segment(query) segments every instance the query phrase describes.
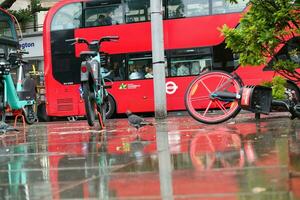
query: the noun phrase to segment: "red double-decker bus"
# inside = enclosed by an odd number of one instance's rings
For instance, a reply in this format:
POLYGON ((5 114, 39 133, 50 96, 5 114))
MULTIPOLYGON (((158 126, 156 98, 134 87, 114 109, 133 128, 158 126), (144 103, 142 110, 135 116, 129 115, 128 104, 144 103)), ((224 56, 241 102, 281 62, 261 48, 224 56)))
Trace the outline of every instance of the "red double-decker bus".
MULTIPOLYGON (((63 0, 50 9, 45 20, 44 27, 45 82, 46 92, 46 108, 48 116, 69 116, 84 115, 85 111, 79 93, 80 71, 80 62, 79 53, 85 48, 81 45, 71 46, 64 40, 76 37, 82 37, 91 40, 110 35, 116 35, 120 37, 119 42, 103 44, 102 51, 109 54, 106 58, 107 63, 107 70, 112 72, 109 78, 113 81, 113 88, 109 89, 110 99, 110 106, 107 114, 110 116, 115 113, 125 113, 128 108, 133 112, 154 112, 154 101, 152 69, 150 9, 150 0, 63 0)), ((163 24, 164 34, 167 104, 168 111, 177 110, 185 110, 184 95, 187 87, 194 77, 204 70, 218 70, 233 71, 237 63, 231 51, 225 48, 224 38, 220 34, 219 28, 226 24, 230 27, 237 27, 243 11, 246 7, 246 2, 242 0, 237 4, 231 4, 224 0, 163 0, 163 12, 164 20, 163 24)), ((264 79, 270 79, 275 74, 269 70, 267 65, 254 68, 238 68, 238 73, 246 84, 258 84, 264 79)))

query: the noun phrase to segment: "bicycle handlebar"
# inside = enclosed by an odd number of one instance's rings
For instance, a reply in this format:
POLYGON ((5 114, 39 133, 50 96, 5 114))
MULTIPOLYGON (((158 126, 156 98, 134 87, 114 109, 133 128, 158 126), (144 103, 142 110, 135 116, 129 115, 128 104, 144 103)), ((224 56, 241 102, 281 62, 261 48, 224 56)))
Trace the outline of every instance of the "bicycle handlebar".
POLYGON ((84 43, 88 45, 89 45, 89 43, 86 39, 82 38, 74 38, 70 39, 67 39, 64 41, 69 42, 73 42, 69 45, 73 45, 77 43, 84 43))
MULTIPOLYGON (((73 45, 77 43, 84 43, 88 45, 92 44, 85 39, 83 38, 73 38, 71 39, 67 39, 64 41, 69 42, 73 42, 69 45, 73 45)), ((108 41, 117 41, 119 40, 119 36, 106 36, 102 37, 102 38, 98 40, 94 40, 94 41, 98 41, 98 45, 100 45, 100 43, 108 41)))
POLYGON ((106 37, 102 37, 99 41, 99 43, 107 41, 118 41, 119 40, 119 36, 104 36, 106 37))
POLYGON ((28 54, 30 53, 27 51, 22 50, 18 49, 17 50, 13 50, 9 52, 9 55, 15 55, 13 54, 17 55, 21 55, 28 54))

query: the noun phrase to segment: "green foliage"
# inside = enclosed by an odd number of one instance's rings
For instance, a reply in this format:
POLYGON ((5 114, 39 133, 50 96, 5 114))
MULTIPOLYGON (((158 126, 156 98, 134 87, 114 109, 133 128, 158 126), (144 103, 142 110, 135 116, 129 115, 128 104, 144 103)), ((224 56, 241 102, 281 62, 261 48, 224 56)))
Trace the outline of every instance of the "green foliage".
POLYGON ((33 16, 31 12, 28 8, 24 9, 21 9, 17 11, 11 10, 9 10, 10 13, 16 17, 19 22, 23 24, 24 23, 26 23, 32 20, 33 18, 33 16))
MULTIPOLYGON (((269 58, 275 56, 279 46, 287 44, 286 42, 291 38, 295 36, 295 33, 300 33, 299 25, 300 23, 300 13, 294 10, 298 8, 296 4, 299 0, 295 4, 294 0, 251 0, 249 4, 250 6, 249 10, 244 14, 240 21, 238 28, 225 26, 222 27, 222 33, 225 37, 227 47, 233 50, 233 52, 240 55, 239 60, 242 66, 249 65, 258 65, 265 64, 269 58)), ((297 64, 290 61, 281 61, 278 63, 274 62, 274 70, 283 70, 283 74, 287 77, 292 75, 296 76, 296 80, 300 80, 300 76, 295 75, 293 71, 297 68, 297 64), (289 75, 285 74, 286 71, 289 75)), ((236 0, 227 0, 232 3, 236 3, 236 0)))
MULTIPOLYGON (((18 11, 13 10, 9 10, 10 13, 14 15, 21 24, 26 24, 28 22, 32 21, 35 13, 39 12, 40 11, 47 10, 50 8, 43 8, 41 5, 41 4, 40 0, 31 0, 30 3, 31 4, 26 7, 28 8, 17 10, 18 11)), ((12 1, 11 6, 14 2, 16 1, 12 1)), ((6 4, 8 2, 7 0, 6 4)), ((9 3, 8 5, 10 5, 9 3)))
POLYGON ((272 81, 262 83, 263 86, 270 87, 272 88, 272 95, 274 99, 279 99, 277 100, 286 99, 285 91, 287 82, 286 81, 285 79, 279 76, 275 76, 272 81))
POLYGON ((273 66, 274 69, 277 70, 284 70, 288 72, 293 73, 298 67, 299 69, 299 64, 296 63, 290 60, 278 60, 273 66))

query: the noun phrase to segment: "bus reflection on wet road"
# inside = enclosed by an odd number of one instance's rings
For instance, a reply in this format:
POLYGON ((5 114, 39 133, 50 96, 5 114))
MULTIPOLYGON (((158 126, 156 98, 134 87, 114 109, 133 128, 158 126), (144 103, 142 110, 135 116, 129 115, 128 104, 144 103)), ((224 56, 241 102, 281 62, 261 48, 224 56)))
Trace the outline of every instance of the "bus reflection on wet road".
POLYGON ((162 121, 156 121, 155 127, 143 127, 137 132, 129 126, 126 119, 109 119, 105 131, 98 131, 97 127, 90 129, 85 121, 42 123, 30 126, 18 133, 11 132, 1 136, 0 159, 0 199, 129 199, 262 199, 300 199, 300 126, 297 120, 292 121, 285 117, 281 118, 262 119, 259 123, 252 120, 245 120, 238 122, 209 126, 196 122, 188 116, 175 116, 162 121))

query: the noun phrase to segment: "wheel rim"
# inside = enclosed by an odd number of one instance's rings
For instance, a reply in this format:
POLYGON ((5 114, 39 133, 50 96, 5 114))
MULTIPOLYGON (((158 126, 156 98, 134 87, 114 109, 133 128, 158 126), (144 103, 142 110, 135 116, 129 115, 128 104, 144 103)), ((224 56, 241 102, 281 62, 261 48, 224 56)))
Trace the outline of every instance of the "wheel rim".
POLYGON ((210 123, 216 123, 224 121, 232 117, 239 108, 238 99, 231 102, 214 99, 210 98, 210 94, 218 88, 218 91, 224 91, 228 92, 237 93, 240 91, 241 87, 240 83, 237 80, 233 79, 231 75, 223 72, 208 72, 210 73, 204 74, 195 80, 188 89, 186 96, 186 105, 189 112, 193 117, 203 122, 210 123))

